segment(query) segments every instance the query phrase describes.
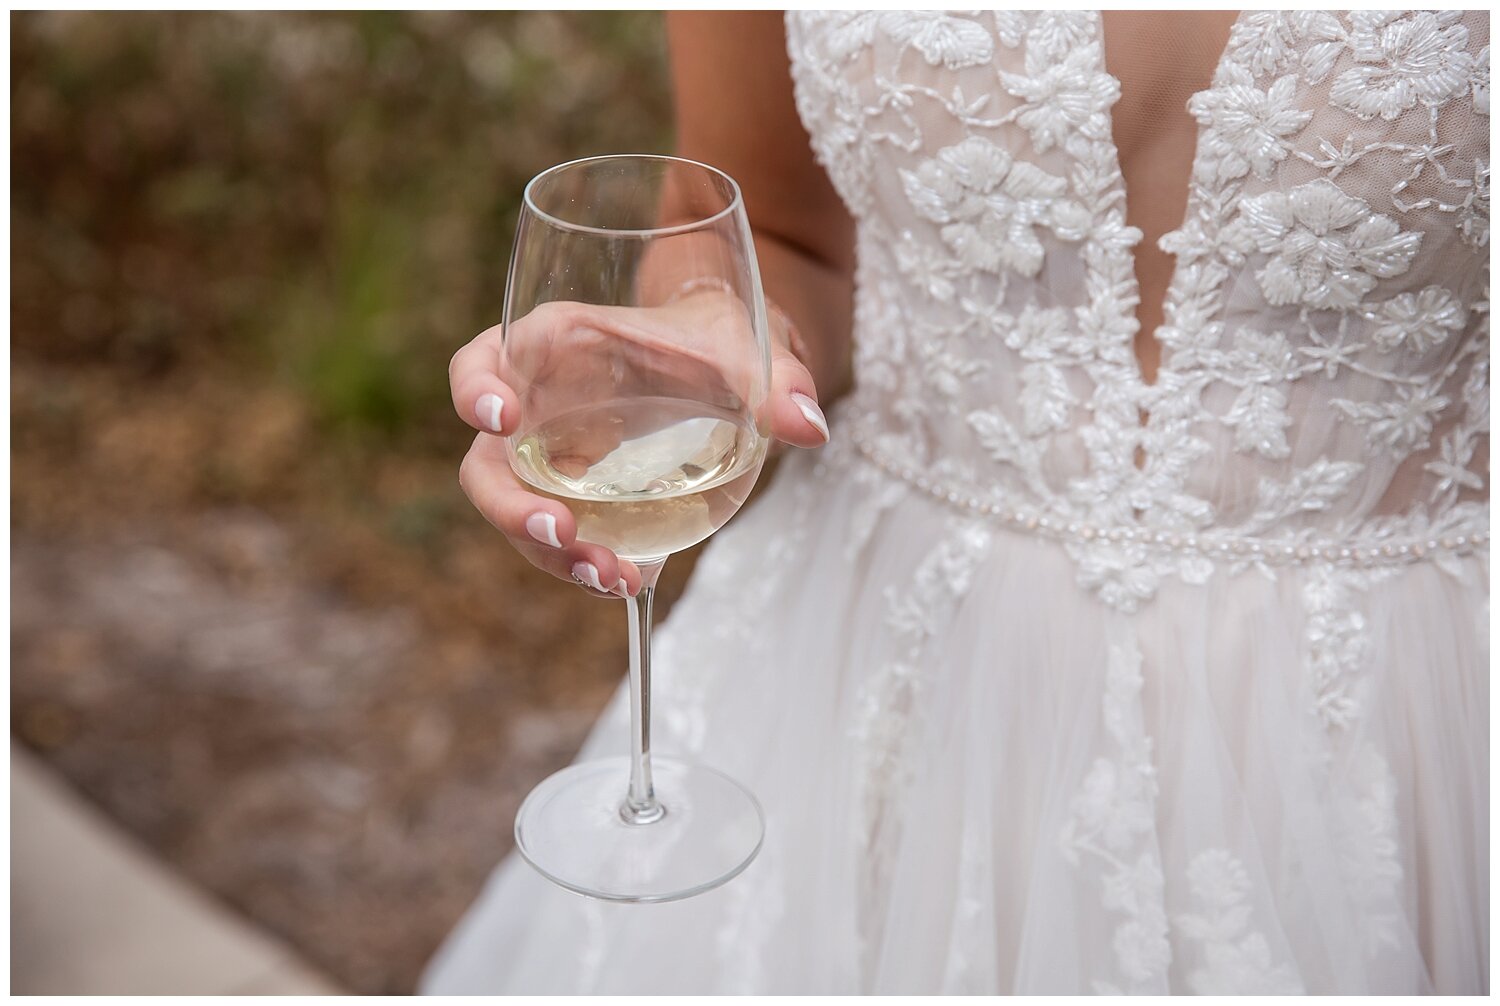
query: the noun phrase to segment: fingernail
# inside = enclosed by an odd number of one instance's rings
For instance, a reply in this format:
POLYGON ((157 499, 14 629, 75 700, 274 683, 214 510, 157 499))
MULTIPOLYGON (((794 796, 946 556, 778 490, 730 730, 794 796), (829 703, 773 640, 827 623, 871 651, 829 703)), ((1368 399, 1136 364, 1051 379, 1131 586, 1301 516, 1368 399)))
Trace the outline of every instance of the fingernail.
POLYGON ((627 581, 621 577, 614 592, 615 593, 622 597, 630 597, 627 581))
POLYGON ((539 511, 529 516, 525 522, 525 527, 529 535, 537 541, 555 548, 561 548, 562 544, 557 536, 555 516, 545 511, 539 511))
POLYGON ((808 423, 818 430, 826 443, 830 437, 826 418, 816 402, 809 397, 799 392, 793 392, 790 396, 808 423))
POLYGON ((581 583, 603 593, 611 592, 602 585, 597 568, 592 564, 585 561, 581 561, 574 564, 572 568, 573 577, 581 583))
POLYGON ((477 400, 475 408, 475 415, 480 423, 492 432, 501 433, 502 413, 504 403, 501 397, 492 393, 486 393, 477 400))

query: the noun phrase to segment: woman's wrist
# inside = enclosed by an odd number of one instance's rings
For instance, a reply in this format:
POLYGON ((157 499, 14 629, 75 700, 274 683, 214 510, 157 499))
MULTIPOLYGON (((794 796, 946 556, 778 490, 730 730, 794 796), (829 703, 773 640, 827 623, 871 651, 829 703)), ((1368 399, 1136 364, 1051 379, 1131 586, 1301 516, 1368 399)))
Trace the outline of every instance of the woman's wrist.
MULTIPOLYGON (((805 366, 811 367, 809 348, 798 327, 787 312, 768 296, 763 297, 773 338, 785 346, 805 366)), ((701 292, 710 291, 725 293, 733 293, 730 283, 719 277, 703 276, 684 281, 664 302, 670 304, 701 292)))
POLYGON ((713 276, 700 276, 683 281, 665 300, 663 304, 672 304, 700 292, 711 291, 723 293, 732 293, 733 289, 730 283, 721 277, 713 276))

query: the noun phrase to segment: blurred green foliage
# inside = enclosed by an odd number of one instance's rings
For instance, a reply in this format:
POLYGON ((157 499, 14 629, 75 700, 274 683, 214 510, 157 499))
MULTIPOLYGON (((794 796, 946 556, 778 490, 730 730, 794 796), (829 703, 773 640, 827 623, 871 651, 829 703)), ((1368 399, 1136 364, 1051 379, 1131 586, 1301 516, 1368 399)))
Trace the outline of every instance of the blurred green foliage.
MULTIPOLYGON (((618 682, 625 627, 617 612, 534 570, 463 498, 455 474, 473 433, 451 411, 446 368, 454 349, 499 318, 513 224, 525 181, 548 165, 597 152, 669 149, 669 99, 659 13, 29 14, 12 14, 12 532, 41 570, 85 556, 90 578, 129 559, 143 541, 207 576, 208 592, 274 606, 292 596, 336 637, 352 609, 417 627, 383 671, 351 666, 333 706, 303 706, 298 687, 230 685, 196 615, 163 611, 153 596, 128 597, 175 656, 141 662, 113 649, 97 611, 32 599, 31 642, 18 641, 15 736, 49 751, 55 765, 165 856, 362 992, 405 992, 494 863, 500 810, 541 758, 510 744, 507 724, 596 710, 618 682), (357 808, 301 785, 329 771, 369 780, 357 808)), ((252 678, 275 663, 290 681, 323 679, 332 665, 276 613, 252 678)), ((663 608, 691 569, 685 556, 664 577, 663 608)))
POLYGON ((47 368, 103 368, 119 380, 142 383, 213 370, 240 381, 272 380, 294 389, 330 440, 452 451, 456 426, 446 395, 446 360, 463 341, 498 319, 515 212, 525 180, 552 163, 604 151, 669 149, 669 103, 660 15, 637 13, 384 13, 351 14, 34 13, 12 15, 12 361, 47 368))

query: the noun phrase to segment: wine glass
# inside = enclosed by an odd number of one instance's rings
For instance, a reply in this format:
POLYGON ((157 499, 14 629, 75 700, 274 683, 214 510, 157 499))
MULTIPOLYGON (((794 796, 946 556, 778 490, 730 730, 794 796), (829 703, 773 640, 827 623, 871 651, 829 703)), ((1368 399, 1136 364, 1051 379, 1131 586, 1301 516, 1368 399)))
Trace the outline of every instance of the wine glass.
POLYGON ((650 638, 653 589, 666 558, 707 538, 739 510, 760 472, 769 437, 770 340, 756 256, 738 186, 728 175, 710 166, 674 157, 632 154, 589 158, 552 167, 527 185, 507 285, 500 370, 521 397, 521 422, 506 446, 514 472, 539 493, 564 502, 576 517, 579 538, 603 545, 639 566, 643 583, 637 596, 629 598, 631 749, 629 756, 579 763, 554 774, 532 791, 518 811, 514 833, 520 854, 549 880, 577 893, 614 901, 660 903, 710 890, 739 874, 758 853, 765 829, 759 802, 740 784, 708 766, 652 755, 650 725, 650 638))

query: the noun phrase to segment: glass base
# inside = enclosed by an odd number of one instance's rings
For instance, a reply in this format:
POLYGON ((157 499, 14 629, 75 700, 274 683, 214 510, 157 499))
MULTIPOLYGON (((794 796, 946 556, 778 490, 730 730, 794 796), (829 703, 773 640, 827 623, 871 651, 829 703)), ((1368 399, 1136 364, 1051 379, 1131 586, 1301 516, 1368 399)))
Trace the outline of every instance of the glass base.
POLYGON ((569 890, 595 898, 625 902, 663 902, 686 898, 713 889, 740 874, 759 852, 764 834, 763 814, 757 800, 739 784, 713 769, 668 758, 652 758, 654 790, 665 813, 649 824, 629 824, 621 812, 630 776, 630 758, 614 757, 573 765, 547 778, 528 795, 517 814, 514 836, 521 856, 548 879, 569 890))

